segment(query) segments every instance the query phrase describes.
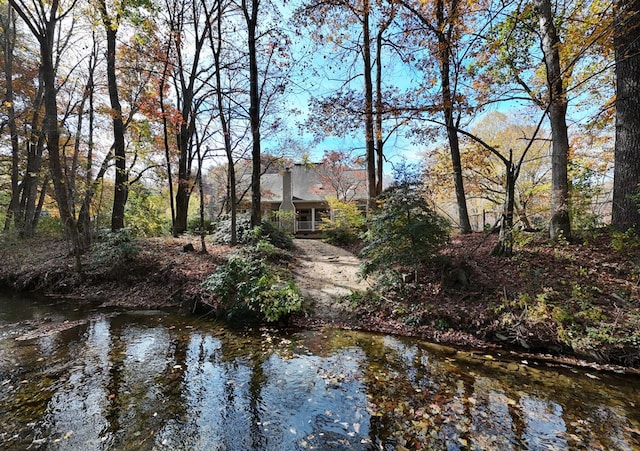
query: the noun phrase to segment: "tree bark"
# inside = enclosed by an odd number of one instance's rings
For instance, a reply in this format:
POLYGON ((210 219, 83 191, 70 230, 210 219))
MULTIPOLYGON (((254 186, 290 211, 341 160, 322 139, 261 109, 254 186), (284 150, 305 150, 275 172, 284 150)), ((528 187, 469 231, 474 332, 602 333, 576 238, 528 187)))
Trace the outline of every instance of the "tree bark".
POLYGON ((552 182, 550 236, 554 240, 562 237, 566 239, 571 239, 571 230, 569 208, 569 190, 567 169, 569 148, 568 133, 566 122, 567 100, 563 82, 559 50, 561 42, 554 24, 551 4, 551 0, 535 0, 535 7, 538 15, 541 38, 541 46, 544 56, 549 97, 549 113, 552 136, 552 182))
POLYGON ((59 0, 53 0, 49 3, 41 2, 33 5, 35 12, 28 9, 29 7, 17 0, 10 0, 11 5, 24 22, 38 42, 40 55, 40 80, 42 81, 44 110, 44 128, 49 156, 49 168, 61 221, 63 225, 66 238, 71 242, 72 250, 76 258, 76 269, 80 274, 82 269, 81 255, 86 249, 78 231, 72 208, 72 195, 69 191, 60 151, 60 133, 58 119, 56 75, 56 66, 54 62, 54 44, 59 26, 61 11, 59 0))
MULTIPOLYGON (((162 119, 163 131, 163 140, 167 172, 167 180, 169 192, 169 196, 171 216, 171 229, 174 236, 175 236, 175 217, 176 219, 173 186, 172 166, 171 161, 167 115, 164 102, 164 91, 168 72, 170 53, 170 44, 167 44, 167 48, 164 57, 162 77, 160 81, 159 92, 160 107, 162 119)), ((171 38, 169 38, 170 43, 171 38)))
POLYGON ((616 68, 616 123, 614 180, 612 222, 613 228, 623 231, 635 226, 637 232, 640 224, 639 198, 640 188, 640 41, 638 37, 640 30, 640 0, 618 0, 615 5, 615 33, 614 37, 616 68))
POLYGON ((67 188, 60 152, 60 134, 57 116, 58 112, 57 103, 57 88, 55 84, 55 67, 53 59, 53 47, 58 21, 56 17, 58 5, 58 1, 54 0, 51 6, 51 18, 45 23, 46 31, 40 38, 41 69, 44 86, 44 101, 45 113, 44 128, 46 135, 50 171, 60 216, 67 238, 71 241, 74 254, 76 255, 76 270, 81 273, 81 254, 86 251, 86 247, 78 230, 76 221, 72 213, 71 196, 67 188))
MULTIPOLYGON (((454 96, 451 88, 450 61, 452 24, 447 25, 444 15, 444 0, 438 0, 436 9, 437 31, 440 71, 442 89, 443 110, 450 150, 454 180, 460 232, 464 234, 472 232, 467 207, 462 168, 459 139, 457 131, 458 128, 454 118, 454 96), (444 30, 449 30, 446 34, 444 30)), ((457 0, 452 1, 452 10, 457 10, 457 0)))
POLYGON ((179 151, 178 166, 178 183, 175 200, 175 221, 173 231, 174 236, 180 235, 186 231, 188 226, 188 210, 191 192, 192 188, 191 183, 191 157, 189 154, 190 140, 187 135, 186 125, 181 125, 177 139, 179 151))
POLYGON ((257 59, 257 24, 259 5, 259 0, 242 0, 242 6, 247 26, 248 36, 250 91, 250 102, 249 115, 252 137, 252 169, 251 190, 252 194, 251 215, 251 226, 255 227, 261 224, 261 186, 260 182, 261 172, 261 147, 260 124, 260 108, 259 75, 257 59), (247 2, 251 3, 250 8, 247 2))
POLYGON ((376 172, 376 153, 374 131, 373 102, 373 86, 372 77, 370 25, 369 21, 370 17, 370 7, 369 0, 364 0, 363 7, 362 25, 363 29, 363 38, 362 49, 363 53, 364 85, 364 112, 365 134, 366 153, 368 186, 368 192, 370 200, 370 208, 375 206, 373 200, 377 195, 376 172))
POLYGON ((33 103, 33 111, 30 123, 31 132, 25 143, 27 150, 26 170, 20 186, 20 194, 21 196, 17 215, 15 219, 16 228, 18 229, 21 236, 27 237, 31 237, 35 234, 36 212, 36 202, 44 149, 45 140, 42 128, 43 126, 41 115, 44 93, 44 84, 41 73, 39 73, 38 84, 38 88, 33 103))
POLYGON ((7 7, 7 13, 6 17, 2 17, 2 39, 4 60, 5 82, 5 104, 7 108, 7 119, 10 137, 12 157, 11 172, 11 199, 5 220, 4 229, 5 231, 9 230, 12 220, 17 217, 19 208, 20 198, 20 155, 19 138, 15 112, 13 85, 13 60, 16 36, 16 17, 15 12, 11 7, 7 7))
POLYGON ((230 243, 233 246, 237 244, 237 202, 235 165, 231 140, 231 132, 224 105, 224 99, 222 89, 222 65, 221 60, 223 36, 222 23, 222 4, 218 1, 217 8, 217 18, 216 22, 217 30, 215 43, 211 32, 210 37, 210 43, 214 59, 215 76, 216 84, 216 101, 221 130, 223 135, 224 146, 227 159, 227 173, 228 209, 230 216, 231 228, 230 232, 231 236, 230 243))
POLYGON ((106 4, 103 0, 100 5, 103 23, 106 31, 107 45, 107 77, 109 97, 111 106, 112 124, 114 137, 113 148, 113 153, 115 161, 115 179, 114 196, 111 223, 111 229, 114 233, 124 228, 124 218, 125 208, 128 196, 128 174, 126 166, 125 139, 125 129, 119 96, 116 73, 116 51, 117 25, 108 13, 106 4))
POLYGON ((376 195, 381 195, 383 188, 383 173, 384 151, 383 124, 384 109, 382 83, 382 57, 383 35, 393 21, 395 16, 396 11, 393 7, 389 16, 381 25, 378 31, 376 38, 376 100, 375 123, 377 165, 376 182, 376 195))
POLYGON ((505 184, 505 199, 503 207, 503 213, 498 241, 491 254, 503 257, 509 257, 513 255, 513 222, 515 199, 515 187, 517 176, 516 168, 513 163, 513 156, 510 150, 509 160, 505 162, 506 179, 505 184))

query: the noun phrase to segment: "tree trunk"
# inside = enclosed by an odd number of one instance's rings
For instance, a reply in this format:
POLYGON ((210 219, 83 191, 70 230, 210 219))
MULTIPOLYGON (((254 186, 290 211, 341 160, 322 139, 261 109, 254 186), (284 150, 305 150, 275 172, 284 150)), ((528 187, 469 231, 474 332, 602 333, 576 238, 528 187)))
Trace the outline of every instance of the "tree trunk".
POLYGON ((200 232, 201 253, 206 255, 207 251, 205 239, 207 231, 205 227, 205 203, 203 183, 202 177, 203 177, 202 167, 203 163, 203 158, 200 147, 200 143, 198 143, 196 150, 198 161, 198 171, 196 176, 199 189, 199 195, 200 199, 199 206, 200 232))
POLYGON ((57 11, 57 0, 52 3, 52 18, 45 23, 47 29, 39 39, 41 58, 41 72, 44 85, 44 102, 45 112, 44 129, 46 134, 50 171, 61 221, 64 227, 66 237, 71 241, 73 251, 76 257, 76 270, 81 273, 81 255, 86 249, 77 228, 77 223, 72 214, 71 201, 71 196, 68 190, 60 154, 60 135, 58 123, 57 90, 55 83, 55 66, 53 60, 53 52, 55 35, 58 24, 55 15, 57 11))
POLYGON ((439 31, 437 32, 439 47, 440 72, 442 87, 443 112, 445 121, 450 149, 455 188, 457 208, 458 208, 459 228, 460 232, 464 234, 472 232, 467 206, 462 170, 459 140, 457 130, 457 126, 454 119, 454 96, 451 88, 450 71, 450 42, 451 36, 447 36, 444 31, 447 26, 444 15, 444 9, 443 0, 437 0, 436 17, 439 31))
POLYGON ((42 79, 42 74, 39 74, 38 85, 38 89, 34 99, 33 114, 31 118, 30 125, 31 130, 30 135, 25 142, 27 149, 27 155, 26 170, 20 188, 21 196, 18 210, 18 214, 15 218, 16 227, 19 231, 20 235, 26 237, 32 237, 35 232, 36 212, 36 202, 44 149, 44 145, 45 141, 42 128, 43 127, 41 115, 44 93, 44 83, 42 79))
POLYGON ((90 209, 92 200, 95 193, 107 170, 113 154, 111 149, 105 157, 97 174, 94 180, 88 184, 78 217, 78 223, 79 233, 81 233, 88 246, 91 242, 91 230, 90 209))
POLYGON ((178 169, 178 183, 175 200, 175 221, 173 231, 173 235, 176 236, 186 232, 188 225, 188 209, 191 191, 191 186, 190 182, 191 176, 191 171, 186 162, 187 156, 181 153, 179 158, 178 169))
POLYGON ((182 119, 177 137, 177 143, 179 155, 178 164, 178 187, 176 192, 175 213, 175 220, 173 232, 174 236, 179 235, 187 231, 188 225, 188 213, 190 198, 193 187, 191 183, 193 154, 192 148, 193 124, 192 112, 193 102, 193 85, 190 80, 189 86, 182 82, 181 92, 182 96, 182 119))
POLYGON ((249 114, 252 137, 252 167, 251 190, 252 194, 251 213, 251 226, 255 227, 261 224, 261 185, 260 181, 261 173, 261 147, 260 124, 260 108, 259 75, 257 59, 257 24, 259 5, 259 0, 243 0, 242 4, 247 26, 248 36, 250 91, 250 103, 249 114), (246 2, 251 2, 251 8, 249 11, 249 6, 246 2))
POLYGON ((509 257, 513 255, 513 221, 515 197, 516 172, 512 158, 512 153, 510 153, 509 159, 505 166, 506 171, 505 194, 505 199, 503 207, 503 212, 498 242, 491 253, 494 255, 505 257, 509 257))
POLYGON ((377 166, 377 172, 376 195, 380 195, 383 189, 383 173, 384 151, 383 126, 383 115, 384 111, 382 85, 382 53, 383 35, 393 20, 395 13, 395 9, 393 9, 391 14, 387 21, 381 25, 376 37, 376 106, 375 123, 377 166))
POLYGON ((616 99, 616 122, 615 155, 612 226, 622 231, 635 226, 637 232, 640 221, 639 200, 640 186, 640 41, 638 37, 640 30, 640 0, 631 0, 627 1, 617 0, 615 7, 615 30, 614 43, 615 47, 617 94, 616 99))
POLYGON ((370 26, 369 22, 370 16, 370 7, 369 0, 365 0, 363 6, 363 16, 362 20, 363 34, 363 41, 362 46, 363 56, 364 88, 364 111, 365 133, 366 155, 368 183, 368 193, 370 200, 370 208, 375 206, 373 200, 377 195, 376 170, 376 153, 374 133, 373 102, 373 87, 372 76, 370 26))
POLYGON ((112 122, 114 138, 113 151, 115 162, 115 182, 111 226, 112 231, 115 232, 124 228, 124 215, 128 194, 128 175, 126 165, 125 142, 125 130, 118 90, 116 71, 116 48, 117 26, 108 15, 105 2, 100 4, 103 23, 106 31, 107 45, 107 79, 109 96, 111 107, 112 122))
POLYGON ((7 120, 10 136, 12 157, 11 172, 11 196, 10 203, 5 220, 4 229, 5 231, 9 230, 12 220, 17 217, 20 200, 20 155, 19 138, 15 112, 13 86, 13 58, 16 36, 16 20, 15 11, 8 5, 6 17, 2 17, 2 39, 4 59, 5 83, 5 105, 7 108, 7 120))
POLYGON ((230 216, 231 228, 230 232, 231 236, 230 244, 233 246, 237 244, 237 202, 235 165, 231 140, 231 132, 224 104, 222 81, 222 64, 220 59, 222 51, 223 36, 222 19, 223 15, 222 8, 222 2, 217 2, 217 19, 216 24, 217 30, 215 43, 211 32, 210 37, 211 47, 214 59, 215 76, 216 84, 216 98, 219 121, 223 137, 225 152, 227 159, 227 195, 228 201, 227 205, 230 216))
POLYGON ((163 132, 163 139, 167 172, 167 180, 169 192, 169 196, 171 216, 171 229, 174 236, 175 236, 175 217, 176 219, 173 186, 173 181, 169 139, 169 134, 167 116, 164 103, 164 91, 169 63, 170 51, 168 44, 165 56, 165 60, 163 64, 163 70, 160 82, 159 93, 160 106, 162 118, 163 132))
POLYGON ((571 232, 569 210, 569 189, 567 172, 569 147, 568 132, 566 122, 567 101, 561 72, 559 48, 561 44, 557 31, 553 22, 552 6, 550 0, 535 0, 535 5, 538 16, 541 39, 541 46, 544 56, 549 97, 549 112, 552 137, 552 184, 551 207, 550 236, 554 240, 562 237, 566 239, 571 239, 571 232))

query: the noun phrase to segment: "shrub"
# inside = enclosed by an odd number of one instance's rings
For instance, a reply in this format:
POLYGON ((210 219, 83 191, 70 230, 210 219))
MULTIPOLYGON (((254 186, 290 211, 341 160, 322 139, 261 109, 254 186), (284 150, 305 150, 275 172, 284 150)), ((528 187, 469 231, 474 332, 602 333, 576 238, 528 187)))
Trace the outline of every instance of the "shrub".
POLYGON ((374 273, 388 273, 415 272, 417 282, 419 268, 434 259, 441 245, 445 243, 449 236, 449 222, 436 214, 429 206, 419 190, 419 179, 403 173, 403 181, 395 183, 377 198, 378 208, 371 213, 367 231, 364 235, 365 246, 360 255, 366 259, 361 271, 365 277, 374 273))
POLYGON ((116 232, 107 232, 100 236, 98 241, 92 246, 91 253, 91 265, 97 267, 107 267, 113 269, 119 266, 126 266, 126 262, 130 261, 138 255, 139 249, 131 238, 127 230, 126 229, 116 232))
POLYGON ((269 322, 275 322, 300 309, 302 304, 302 297, 298 289, 293 282, 284 280, 277 272, 254 253, 247 255, 235 254, 223 265, 203 282, 203 286, 215 294, 219 302, 217 310, 219 315, 225 315, 228 319, 247 314, 253 314, 269 322))
MULTIPOLYGON (((250 223, 250 216, 247 214, 239 214, 236 219, 237 242, 241 244, 257 244, 261 239, 265 240, 279 248, 289 250, 293 249, 292 235, 268 222, 264 222, 259 226, 255 228, 251 228, 250 223)), ((213 241, 222 244, 229 244, 231 240, 231 221, 229 216, 225 216, 212 223, 212 232, 211 236, 213 241)))
MULTIPOLYGON (((222 216, 211 224, 211 237, 214 242, 221 244, 230 244, 231 240, 231 218, 229 214, 222 216)), ((238 214, 236 218, 236 225, 237 239, 239 243, 245 242, 245 233, 251 229, 250 224, 250 216, 247 214, 238 214)))
POLYGON ((623 254, 630 254, 636 251, 640 246, 640 237, 634 228, 630 228, 623 232, 613 230, 611 233, 611 246, 615 252, 623 254))
POLYGON ((57 215, 52 215, 47 212, 42 212, 37 224, 37 231, 39 235, 43 236, 52 237, 56 237, 60 236, 64 234, 64 228, 62 223, 60 219, 57 215))
MULTIPOLYGON (((195 233, 200 233, 201 225, 201 218, 198 216, 193 216, 188 218, 187 228, 190 232, 195 233)), ((211 230, 212 226, 212 221, 208 219, 204 219, 204 227, 205 231, 211 230)))
POLYGON ((323 237, 329 243, 337 245, 348 245, 356 241, 365 223, 365 219, 363 214, 354 203, 350 202, 341 201, 335 198, 326 198, 333 213, 333 218, 324 220, 318 228, 322 231, 323 237))
POLYGON ((130 189, 125 212, 125 222, 130 235, 143 237, 158 236, 168 233, 170 228, 170 219, 165 215, 166 206, 166 202, 164 198, 158 194, 153 193, 150 189, 139 184, 133 184, 130 189))

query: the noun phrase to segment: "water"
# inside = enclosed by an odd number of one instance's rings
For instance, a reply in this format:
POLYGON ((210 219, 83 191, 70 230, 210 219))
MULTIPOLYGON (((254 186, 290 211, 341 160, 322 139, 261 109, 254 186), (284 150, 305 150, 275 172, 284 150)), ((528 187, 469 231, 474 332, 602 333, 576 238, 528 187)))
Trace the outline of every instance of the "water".
POLYGON ((108 313, 101 311, 78 311, 66 305, 0 294, 0 449, 103 450, 215 450, 398 449, 487 450, 640 449, 640 378, 596 373, 568 368, 550 369, 517 361, 501 361, 500 357, 468 353, 409 339, 336 330, 280 332, 268 329, 232 330, 220 324, 165 312, 108 313))

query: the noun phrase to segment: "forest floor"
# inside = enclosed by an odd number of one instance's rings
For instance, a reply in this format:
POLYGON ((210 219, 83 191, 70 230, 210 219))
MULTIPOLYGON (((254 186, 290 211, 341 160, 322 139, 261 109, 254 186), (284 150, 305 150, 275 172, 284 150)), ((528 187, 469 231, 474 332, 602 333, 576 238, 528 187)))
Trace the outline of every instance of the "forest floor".
MULTIPOLYGON (((357 279, 358 260, 353 253, 316 240, 294 240, 297 246, 289 266, 307 302, 302 312, 290 318, 290 325, 305 327, 337 327, 412 336, 439 343, 509 353, 517 352, 525 358, 614 369, 640 368, 640 243, 632 237, 611 237, 607 230, 591 236, 588 242, 553 244, 534 234, 521 235, 511 258, 494 257, 490 253, 498 237, 481 233, 453 236, 433 268, 425 268, 419 284, 409 283, 380 294, 369 282, 357 279)), ((176 238, 154 238, 98 244, 83 258, 84 275, 77 276, 67 242, 62 240, 44 239, 29 241, 6 239, 0 246, 0 287, 25 291, 35 291, 79 302, 94 302, 104 306, 124 308, 162 308, 179 307, 191 311, 212 296, 202 288, 202 281, 224 261, 231 247, 208 244, 206 254, 198 252, 200 245, 197 237, 176 238), (196 251, 184 251, 192 243, 196 251)))

